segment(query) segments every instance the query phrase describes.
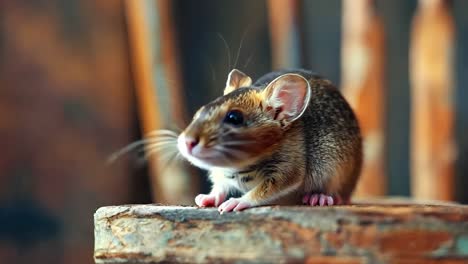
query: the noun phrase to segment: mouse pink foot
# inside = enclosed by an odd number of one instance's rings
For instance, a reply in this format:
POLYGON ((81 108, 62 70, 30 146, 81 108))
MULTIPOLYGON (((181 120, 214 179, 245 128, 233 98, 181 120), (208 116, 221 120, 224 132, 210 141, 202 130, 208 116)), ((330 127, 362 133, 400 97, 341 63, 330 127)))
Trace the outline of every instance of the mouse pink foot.
POLYGON ((253 207, 253 205, 249 202, 248 202, 241 198, 230 198, 230 199, 221 204, 218 208, 218 210, 221 214, 225 212, 236 211, 241 211, 241 210, 253 207))
POLYGON ((340 196, 333 196, 322 194, 318 194, 314 193, 312 194, 308 193, 306 194, 305 194, 302 200, 303 204, 314 206, 326 206, 339 205, 343 204, 343 201, 340 196))
POLYGON ((200 207, 216 207, 220 205, 225 199, 225 194, 219 193, 221 194, 207 194, 209 195, 204 194, 200 194, 196 196, 195 201, 196 205, 200 207))

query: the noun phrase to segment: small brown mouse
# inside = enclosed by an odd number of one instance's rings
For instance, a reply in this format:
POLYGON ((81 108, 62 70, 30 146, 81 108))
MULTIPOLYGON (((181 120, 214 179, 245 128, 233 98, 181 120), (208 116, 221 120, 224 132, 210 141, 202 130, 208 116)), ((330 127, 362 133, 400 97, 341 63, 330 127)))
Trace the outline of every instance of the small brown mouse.
POLYGON ((181 154, 195 166, 208 170, 210 179, 213 185, 210 194, 199 194, 195 199, 196 204, 201 207, 216 206, 220 212, 237 211, 255 206, 271 204, 293 204, 302 203, 314 206, 334 205, 348 203, 359 176, 362 162, 362 140, 358 122, 350 106, 331 82, 309 71, 303 70, 285 70, 268 73, 253 83, 250 77, 235 68, 229 74, 223 95, 199 109, 188 127, 178 136, 177 146, 181 154), (233 190, 241 191, 242 197, 225 200, 228 193, 233 190))

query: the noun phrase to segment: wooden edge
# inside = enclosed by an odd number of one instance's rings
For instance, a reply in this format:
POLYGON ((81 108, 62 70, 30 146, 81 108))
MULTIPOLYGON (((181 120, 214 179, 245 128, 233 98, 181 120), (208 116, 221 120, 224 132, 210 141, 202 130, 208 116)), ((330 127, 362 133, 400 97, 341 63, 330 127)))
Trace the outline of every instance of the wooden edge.
POLYGON ((271 206, 254 208, 239 212, 220 215, 215 209, 173 206, 141 205, 130 205, 99 208, 95 215, 95 259, 97 263, 145 263, 162 261, 191 263, 196 262, 291 262, 330 257, 337 262, 351 259, 357 263, 386 263, 392 259, 426 261, 445 259, 454 260, 468 260, 468 206, 424 205, 361 205, 326 207, 289 206, 271 206))

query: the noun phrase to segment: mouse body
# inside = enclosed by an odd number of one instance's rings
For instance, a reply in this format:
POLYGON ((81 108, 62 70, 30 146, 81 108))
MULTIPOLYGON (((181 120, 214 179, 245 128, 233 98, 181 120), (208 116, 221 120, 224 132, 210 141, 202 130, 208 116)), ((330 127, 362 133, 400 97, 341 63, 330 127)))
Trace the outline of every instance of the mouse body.
POLYGON ((229 73, 223 95, 199 109, 188 126, 177 138, 177 147, 182 156, 198 167, 208 170, 212 188, 210 194, 200 194, 195 199, 196 204, 201 207, 217 206, 220 212, 237 211, 256 206, 271 204, 297 204, 302 203, 314 206, 334 205, 348 203, 357 182, 362 164, 362 141, 358 121, 350 106, 331 82, 307 70, 298 69, 270 72, 253 83, 250 77, 238 70, 233 70, 229 73), (243 194, 239 197, 226 200, 228 193, 235 190, 243 194))

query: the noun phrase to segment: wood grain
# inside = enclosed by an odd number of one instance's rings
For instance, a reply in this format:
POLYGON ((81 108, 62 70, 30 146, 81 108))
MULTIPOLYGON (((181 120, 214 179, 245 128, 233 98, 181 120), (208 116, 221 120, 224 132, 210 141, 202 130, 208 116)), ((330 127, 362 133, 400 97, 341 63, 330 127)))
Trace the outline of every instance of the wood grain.
POLYGON ((219 214, 216 209, 199 209, 190 207, 143 205, 104 207, 95 212, 95 263, 138 263, 161 262, 203 263, 305 263, 410 263, 414 261, 418 263, 446 260, 446 263, 462 263, 468 261, 468 248, 463 242, 467 237, 468 207, 453 205, 404 205, 380 204, 314 208, 310 207, 259 207, 236 213, 219 214))

